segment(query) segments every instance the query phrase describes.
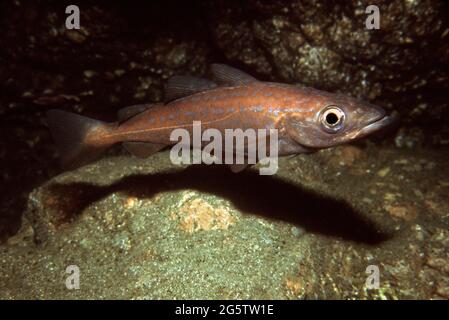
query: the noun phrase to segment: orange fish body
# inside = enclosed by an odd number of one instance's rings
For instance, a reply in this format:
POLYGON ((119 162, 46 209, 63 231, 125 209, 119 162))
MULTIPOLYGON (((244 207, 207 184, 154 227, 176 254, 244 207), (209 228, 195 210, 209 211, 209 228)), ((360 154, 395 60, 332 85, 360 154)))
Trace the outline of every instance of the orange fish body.
POLYGON ((391 123, 391 117, 386 116, 384 110, 379 107, 362 102, 343 95, 329 93, 309 88, 298 88, 291 85, 262 82, 236 69, 222 65, 213 65, 212 70, 218 83, 193 77, 175 77, 169 80, 166 90, 168 104, 134 106, 124 111, 120 122, 108 124, 58 110, 49 111, 49 124, 56 141, 62 148, 66 164, 76 167, 92 160, 103 150, 113 144, 123 142, 128 150, 137 155, 148 156, 162 148, 177 143, 170 140, 170 134, 176 129, 185 129, 192 135, 193 121, 201 121, 201 130, 215 129, 223 133, 228 129, 255 129, 277 129, 279 144, 279 156, 309 152, 351 141, 367 135, 391 123), (66 132, 71 128, 72 132, 68 137, 66 132))

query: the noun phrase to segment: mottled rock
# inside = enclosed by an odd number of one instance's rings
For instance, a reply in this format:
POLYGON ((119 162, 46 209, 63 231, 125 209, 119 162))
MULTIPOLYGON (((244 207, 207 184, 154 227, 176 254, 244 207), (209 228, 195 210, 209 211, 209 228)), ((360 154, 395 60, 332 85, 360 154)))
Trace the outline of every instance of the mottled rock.
POLYGON ((399 206, 389 205, 385 207, 389 214, 396 218, 404 219, 405 220, 410 221, 416 218, 417 214, 417 209, 412 206, 399 206))
POLYGON ((366 156, 361 149, 355 146, 340 146, 342 147, 335 148, 332 152, 332 154, 330 158, 330 165, 337 166, 350 166, 354 165, 354 163, 364 156, 366 156))
MULTIPOLYGON (((343 3, 307 1, 290 1, 286 2, 257 0, 252 0, 243 4, 237 1, 220 1, 207 4, 210 23, 216 42, 230 60, 237 61, 272 79, 275 74, 277 79, 330 90, 337 90, 370 100, 379 99, 392 108, 392 100, 396 100, 394 108, 406 112, 416 114, 415 109, 429 108, 428 104, 416 103, 418 95, 409 95, 400 101, 393 97, 402 92, 419 92, 421 97, 430 91, 425 88, 446 88, 448 80, 445 70, 449 59, 449 48, 447 44, 448 28, 447 16, 442 13, 448 10, 442 1, 423 0, 419 1, 385 1, 377 3, 381 16, 380 30, 366 30, 365 25, 366 15, 365 8, 371 3, 360 1, 347 1, 343 3)), ((435 109, 435 117, 441 110, 434 103, 430 109, 435 109)), ((439 103, 445 101, 440 95, 439 103)))
MULTIPOLYGON (((277 177, 259 176, 256 169, 233 175, 227 168, 191 166, 178 167, 170 164, 167 151, 142 160, 131 157, 110 157, 74 171, 57 176, 33 191, 28 198, 28 210, 23 219, 21 231, 0 247, 0 297, 5 298, 172 298, 351 299, 447 298, 448 260, 447 227, 447 217, 427 213, 426 198, 417 198, 415 192, 419 182, 420 191, 435 185, 440 180, 439 169, 448 156, 428 152, 404 154, 404 149, 381 148, 356 161, 360 166, 376 168, 363 179, 349 171, 336 176, 342 167, 325 166, 331 151, 281 160, 277 177), (436 166, 428 170, 400 174, 403 164, 395 164, 393 160, 402 158, 432 159, 436 166), (82 270, 81 289, 74 292, 65 288, 66 267, 74 264, 82 270), (368 266, 379 267, 381 283, 378 289, 368 288, 367 284, 368 266), (384 177, 377 176, 381 161, 390 164, 391 173, 384 177), (374 182, 381 183, 379 192, 369 194, 374 182), (389 213, 378 207, 385 200, 389 213), (408 182, 399 191, 401 178, 408 182)), ((441 204, 448 199, 443 197, 445 187, 438 185, 431 200, 441 204)))
POLYGON ((384 177, 389 174, 390 170, 390 168, 388 167, 386 167, 384 168, 380 170, 379 170, 377 174, 381 177, 384 177))
POLYGON ((217 230, 226 230, 236 222, 236 219, 227 207, 214 205, 209 202, 202 199, 197 197, 197 198, 186 200, 184 200, 173 214, 173 218, 179 220, 180 228, 185 231, 190 233, 202 230, 204 231, 217 230))

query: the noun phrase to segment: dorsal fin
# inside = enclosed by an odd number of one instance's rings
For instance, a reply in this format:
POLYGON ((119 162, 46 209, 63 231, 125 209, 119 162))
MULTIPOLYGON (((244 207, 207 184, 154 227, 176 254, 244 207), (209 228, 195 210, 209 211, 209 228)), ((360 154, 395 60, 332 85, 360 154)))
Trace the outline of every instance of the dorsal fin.
POLYGON ((200 92, 215 88, 217 84, 209 80, 202 78, 190 76, 172 76, 167 82, 165 89, 165 101, 168 102, 174 100, 194 94, 200 92))
POLYGON ((235 86, 238 85, 244 85, 249 83, 258 81, 257 79, 251 76, 244 72, 232 67, 222 64, 212 64, 211 67, 212 74, 219 84, 235 86))
POLYGON ((119 110, 117 116, 118 116, 118 120, 119 122, 123 122, 140 113, 141 113, 146 110, 160 104, 137 104, 139 105, 134 105, 123 108, 119 110))

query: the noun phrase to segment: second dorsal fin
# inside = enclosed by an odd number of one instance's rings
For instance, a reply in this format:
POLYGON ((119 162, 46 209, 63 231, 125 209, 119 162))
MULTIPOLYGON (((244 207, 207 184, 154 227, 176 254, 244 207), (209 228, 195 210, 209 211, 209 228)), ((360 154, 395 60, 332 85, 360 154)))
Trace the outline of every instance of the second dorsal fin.
POLYGON ((165 87, 165 101, 168 102, 174 100, 207 90, 217 87, 217 84, 209 80, 197 77, 189 76, 174 76, 169 79, 165 87))
POLYGON ((257 82, 258 80, 244 72, 232 67, 222 64, 212 64, 211 67, 212 74, 219 84, 234 86, 239 85, 244 85, 253 82, 257 82))

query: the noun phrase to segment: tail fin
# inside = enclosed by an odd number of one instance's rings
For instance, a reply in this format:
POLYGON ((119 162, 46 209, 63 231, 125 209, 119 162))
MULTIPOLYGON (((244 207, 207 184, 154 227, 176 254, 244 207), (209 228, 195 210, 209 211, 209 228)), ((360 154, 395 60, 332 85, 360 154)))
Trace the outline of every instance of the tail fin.
POLYGON ((109 147, 114 143, 105 139, 101 139, 101 134, 106 132, 114 127, 114 124, 110 124, 89 118, 76 114, 59 110, 50 110, 47 114, 48 124, 53 137, 57 145, 59 151, 61 155, 64 167, 68 169, 75 169, 95 160, 109 147), (95 131, 99 132, 94 134, 99 138, 93 140, 91 134, 95 131), (89 141, 86 140, 89 136, 89 141))

